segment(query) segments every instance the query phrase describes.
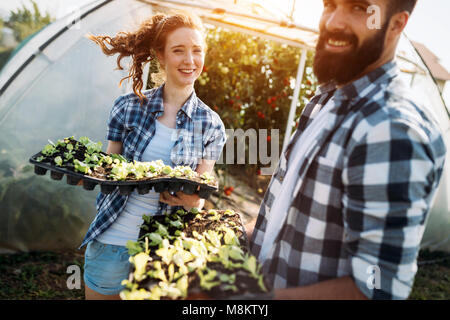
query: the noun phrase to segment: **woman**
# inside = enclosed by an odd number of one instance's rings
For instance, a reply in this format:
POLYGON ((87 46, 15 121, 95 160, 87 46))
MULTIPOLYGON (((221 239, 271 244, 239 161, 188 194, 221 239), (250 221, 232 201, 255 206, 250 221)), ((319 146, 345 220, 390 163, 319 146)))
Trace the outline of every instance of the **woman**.
MULTIPOLYGON (((107 153, 120 153, 130 160, 149 161, 161 159, 166 163, 172 165, 189 165, 200 174, 207 171, 211 172, 226 140, 225 129, 220 117, 195 96, 194 83, 202 71, 206 47, 204 30, 199 18, 188 14, 163 15, 158 14, 145 21, 136 32, 120 32, 114 37, 89 35, 88 37, 99 45, 105 54, 110 55, 119 54, 117 64, 121 70, 120 60, 126 56, 132 56, 132 66, 128 77, 133 79, 133 92, 119 97, 114 103, 109 117, 107 138, 108 142, 107 153), (157 88, 140 92, 143 86, 142 75, 143 65, 156 58, 166 77, 164 84, 157 88)), ((88 231, 82 245, 86 245, 84 276, 86 299, 119 299, 119 293, 122 289, 121 280, 128 278, 129 266, 126 244, 127 240, 137 241, 143 214, 162 214, 167 210, 166 206, 181 206, 190 211, 191 207, 203 208, 204 200, 195 195, 189 195, 179 192, 174 195, 165 192, 160 194, 152 191, 144 196, 134 192, 129 196, 121 196, 117 189, 112 194, 106 195, 100 193, 97 197, 97 214, 88 231)))

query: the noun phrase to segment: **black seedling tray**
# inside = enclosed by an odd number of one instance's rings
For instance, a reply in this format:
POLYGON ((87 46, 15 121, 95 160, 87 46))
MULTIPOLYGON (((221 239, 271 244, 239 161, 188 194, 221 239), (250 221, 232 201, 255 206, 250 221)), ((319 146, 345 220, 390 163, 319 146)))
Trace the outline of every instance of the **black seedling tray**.
POLYGON ((159 193, 166 191, 174 193, 180 191, 190 195, 196 193, 200 198, 207 199, 213 192, 218 190, 218 186, 212 186, 186 179, 180 178, 151 178, 147 180, 143 180, 135 181, 131 180, 123 181, 113 181, 95 178, 75 171, 65 167, 58 167, 47 162, 40 162, 35 159, 43 155, 39 152, 31 157, 29 160, 34 166, 34 172, 38 175, 45 175, 48 170, 50 171, 50 177, 54 180, 62 180, 63 176, 66 175, 66 182, 70 185, 77 185, 82 179, 83 188, 87 190, 94 190, 96 185, 100 185, 100 191, 104 194, 109 194, 113 192, 118 188, 121 195, 130 195, 136 189, 139 194, 144 194, 149 193, 152 188, 159 193))
MULTIPOLYGON (((256 293, 252 292, 248 292, 236 294, 230 293, 225 296, 222 292, 218 295, 211 292, 203 291, 201 288, 197 287, 190 288, 188 296, 195 296, 200 293, 205 298, 219 300, 270 300, 274 298, 274 291, 265 278, 264 282, 269 291, 256 293)), ((246 253, 250 252, 250 243, 243 222, 242 218, 240 213, 236 212, 238 216, 239 228, 242 233, 239 237, 240 246, 246 253)), ((138 285, 148 290, 151 286, 159 281, 155 279, 146 279, 138 285)), ((129 281, 134 281, 134 267, 131 263, 128 278, 129 281)), ((157 217, 153 216, 154 219, 167 227, 167 225, 164 221, 164 214, 157 217)), ((139 239, 146 235, 149 231, 141 228, 138 238, 139 239)), ((236 274, 242 274, 242 269, 235 269, 236 274)), ((216 211, 223 214, 224 210, 217 209, 216 211)), ((143 224, 149 226, 145 221, 143 224)))

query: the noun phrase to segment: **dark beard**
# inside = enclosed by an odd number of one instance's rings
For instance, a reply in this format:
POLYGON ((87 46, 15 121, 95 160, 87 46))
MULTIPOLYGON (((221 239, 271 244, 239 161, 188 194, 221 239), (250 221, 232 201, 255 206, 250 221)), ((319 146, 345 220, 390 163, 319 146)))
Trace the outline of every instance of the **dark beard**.
POLYGON ((326 31, 322 31, 316 46, 316 51, 313 66, 314 72, 318 80, 321 84, 334 80, 338 84, 346 84, 355 79, 359 75, 370 65, 379 59, 384 49, 384 41, 388 26, 387 22, 372 38, 365 41, 362 45, 358 47, 358 38, 353 34, 350 35, 342 33, 333 33, 326 31), (349 41, 354 49, 348 53, 340 54, 327 52, 324 48, 326 43, 330 37, 337 40, 349 41))

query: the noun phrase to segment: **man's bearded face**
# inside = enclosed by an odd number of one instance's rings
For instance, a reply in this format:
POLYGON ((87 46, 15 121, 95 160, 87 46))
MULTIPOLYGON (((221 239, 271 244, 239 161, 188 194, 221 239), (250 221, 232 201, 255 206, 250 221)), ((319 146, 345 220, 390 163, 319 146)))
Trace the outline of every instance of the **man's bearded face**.
POLYGON ((386 34, 388 27, 388 22, 383 27, 383 28, 377 31, 375 35, 367 39, 360 44, 357 36, 353 33, 337 32, 330 32, 324 29, 321 30, 318 42, 316 46, 315 60, 313 66, 315 75, 318 79, 319 83, 325 83, 333 80, 338 84, 345 84, 356 79, 357 76, 362 74, 366 68, 380 58, 384 50, 384 43, 386 34), (345 50, 339 51, 339 48, 348 48, 345 50), (330 50, 330 48, 335 48, 335 50, 330 50))

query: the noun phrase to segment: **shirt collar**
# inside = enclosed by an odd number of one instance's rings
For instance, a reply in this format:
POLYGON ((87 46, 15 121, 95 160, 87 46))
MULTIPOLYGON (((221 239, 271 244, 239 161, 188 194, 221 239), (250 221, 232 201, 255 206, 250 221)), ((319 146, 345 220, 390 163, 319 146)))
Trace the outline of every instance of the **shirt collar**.
POLYGON ((194 89, 192 93, 190 96, 184 104, 181 109, 190 119, 192 119, 193 113, 196 107, 197 99, 197 97, 194 89))
MULTIPOLYGON (((148 106, 148 111, 152 113, 164 112, 163 99, 163 92, 165 84, 164 84, 159 87, 155 91, 150 100, 148 106)), ((194 89, 192 93, 183 105, 180 110, 184 112, 188 117, 192 119, 193 113, 196 107, 197 97, 194 89)))
MULTIPOLYGON (((362 96, 365 89, 371 85, 378 85, 387 81, 393 78, 398 74, 398 69, 396 61, 390 61, 360 78, 348 84, 341 88, 337 89, 334 95, 334 100, 350 100, 355 99, 362 96)), ((318 87, 317 94, 324 94, 336 89, 337 86, 335 82, 331 81, 318 87)))
POLYGON ((316 91, 316 95, 319 95, 326 94, 336 89, 336 84, 333 82, 329 82, 325 84, 319 86, 316 91))

